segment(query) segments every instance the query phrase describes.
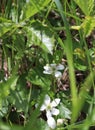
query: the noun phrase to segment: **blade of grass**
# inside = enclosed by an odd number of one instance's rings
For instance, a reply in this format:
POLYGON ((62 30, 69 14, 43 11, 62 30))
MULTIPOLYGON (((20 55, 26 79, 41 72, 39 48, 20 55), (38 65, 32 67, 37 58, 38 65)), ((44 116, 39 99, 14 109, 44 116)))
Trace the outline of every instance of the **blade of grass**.
POLYGON ((79 106, 78 107, 77 112, 78 114, 81 109, 85 101, 86 96, 88 92, 89 92, 91 87, 93 86, 93 82, 95 78, 95 72, 93 72, 95 71, 91 72, 85 81, 82 88, 81 88, 78 98, 78 102, 79 106))
POLYGON ((77 104, 77 92, 76 83, 74 69, 73 60, 72 45, 72 41, 71 34, 69 29, 69 25, 66 19, 65 13, 63 12, 63 8, 61 2, 60 4, 60 0, 55 0, 55 3, 61 16, 64 23, 64 25, 66 29, 65 32, 66 30, 66 34, 67 38, 65 42, 65 48, 67 59, 69 69, 69 73, 70 83, 71 88, 72 102, 72 117, 71 122, 74 122, 76 120, 77 110, 78 105, 77 104))

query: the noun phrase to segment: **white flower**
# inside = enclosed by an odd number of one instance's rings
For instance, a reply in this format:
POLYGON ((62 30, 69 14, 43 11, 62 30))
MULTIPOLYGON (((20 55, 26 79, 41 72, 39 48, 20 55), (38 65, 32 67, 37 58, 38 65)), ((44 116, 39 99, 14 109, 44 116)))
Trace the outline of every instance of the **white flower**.
POLYGON ((59 102, 60 104, 60 99, 58 98, 54 99, 51 103, 51 100, 49 96, 47 95, 46 94, 44 102, 40 109, 42 111, 46 110, 47 122, 50 128, 54 129, 56 126, 56 122, 52 116, 54 115, 58 115, 59 114, 59 110, 56 108, 54 107, 58 106, 59 102))
POLYGON ((58 65, 54 64, 49 64, 51 65, 47 64, 48 65, 44 66, 45 71, 44 69, 43 73, 46 74, 53 74, 56 78, 60 78, 62 75, 62 73, 58 70, 63 70, 64 68, 65 67, 61 64, 58 65))
POLYGON ((44 102, 40 109, 42 111, 46 110, 46 114, 47 118, 53 115, 58 115, 59 114, 59 110, 54 107, 58 106, 59 102, 60 104, 60 99, 58 98, 54 99, 51 103, 51 100, 49 96, 47 95, 46 94, 44 102))
POLYGON ((60 119, 62 118, 58 119, 57 120, 57 126, 59 126, 63 124, 64 120, 65 119, 60 119))

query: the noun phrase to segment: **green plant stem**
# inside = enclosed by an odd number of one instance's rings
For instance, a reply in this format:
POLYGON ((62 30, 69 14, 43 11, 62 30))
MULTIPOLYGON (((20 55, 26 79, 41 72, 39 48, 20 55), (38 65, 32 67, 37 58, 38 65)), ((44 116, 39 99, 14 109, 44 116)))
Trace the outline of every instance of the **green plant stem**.
POLYGON ((76 120, 77 110, 77 105, 78 107, 77 102, 77 92, 76 83, 74 69, 73 60, 72 45, 72 41, 71 34, 69 29, 69 25, 66 19, 65 13, 63 12, 63 8, 61 2, 60 4, 60 0, 55 0, 55 3, 61 16, 64 23, 64 25, 66 29, 65 32, 66 30, 66 34, 67 38, 65 42, 65 49, 68 65, 69 69, 69 73, 70 83, 71 88, 72 102, 72 117, 71 122, 74 122, 76 120))

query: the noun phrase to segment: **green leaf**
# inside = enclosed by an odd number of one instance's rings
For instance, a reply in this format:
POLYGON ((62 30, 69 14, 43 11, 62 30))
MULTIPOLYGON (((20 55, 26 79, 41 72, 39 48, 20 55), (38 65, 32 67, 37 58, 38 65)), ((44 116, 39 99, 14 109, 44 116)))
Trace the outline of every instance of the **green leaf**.
POLYGON ((87 37, 91 34, 95 27, 95 17, 88 16, 87 15, 83 21, 83 23, 79 26, 71 26, 71 29, 78 30, 82 29, 84 34, 84 37, 87 37))
POLYGON ((36 124, 33 129, 34 130, 38 130, 36 129, 43 130, 50 130, 50 128, 47 123, 47 122, 42 119, 38 119, 40 120, 37 120, 36 124))
POLYGON ((10 89, 14 90, 18 79, 18 76, 13 76, 11 77, 5 82, 0 83, 0 107, 2 107, 2 102, 4 99, 5 98, 9 95, 10 91, 10 89))
POLYGON ((52 54, 53 53, 54 39, 53 32, 46 26, 41 24, 41 23, 37 21, 33 23, 32 22, 32 27, 27 27, 26 30, 27 28, 27 32, 29 35, 28 36, 30 37, 29 42, 30 45, 29 46, 33 45, 37 45, 43 49, 44 51, 52 54))
POLYGON ((0 37, 9 31, 13 28, 13 23, 3 22, 5 23, 0 23, 0 37))
POLYGON ((81 25, 82 30, 83 28, 84 36, 88 37, 91 33, 95 27, 95 18, 93 17, 87 16, 89 17, 86 17, 81 25))
POLYGON ((60 114, 62 117, 63 118, 71 119, 71 111, 61 103, 59 109, 60 110, 60 114))
POLYGON ((83 65, 79 63, 74 63, 75 68, 81 71, 86 71, 87 70, 87 66, 83 65))
POLYGON ((86 16, 88 15, 89 16, 93 10, 94 4, 94 0, 74 0, 75 2, 81 9, 86 16))
POLYGON ((24 19, 27 19, 31 17, 37 13, 41 10, 46 6, 48 5, 51 0, 38 0, 40 1, 36 0, 30 0, 30 2, 26 4, 26 7, 25 5, 23 12, 24 10, 24 19))
POLYGON ((0 130, 23 130, 23 127, 14 125, 9 126, 11 125, 7 125, 4 123, 0 122, 0 130))
POLYGON ((79 48, 75 48, 74 52, 74 56, 75 55, 80 59, 84 61, 85 59, 85 52, 81 49, 79 48))
POLYGON ((12 21, 2 17, 0 17, 0 23, 5 23, 3 22, 7 23, 11 23, 12 21))
POLYGON ((32 70, 33 71, 29 72, 29 74, 27 78, 31 83, 32 81, 32 84, 37 85, 41 87, 44 87, 49 88, 51 83, 51 82, 48 78, 47 79, 45 75, 41 74, 41 72, 40 71, 32 70))

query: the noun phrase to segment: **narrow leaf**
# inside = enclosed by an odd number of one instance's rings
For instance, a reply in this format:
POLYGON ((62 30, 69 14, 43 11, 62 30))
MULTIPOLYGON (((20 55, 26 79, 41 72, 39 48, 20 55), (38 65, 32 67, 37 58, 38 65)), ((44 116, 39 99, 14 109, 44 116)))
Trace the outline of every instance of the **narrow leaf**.
POLYGON ((74 0, 75 2, 81 9, 85 15, 90 15, 93 10, 94 4, 94 0, 74 0))

